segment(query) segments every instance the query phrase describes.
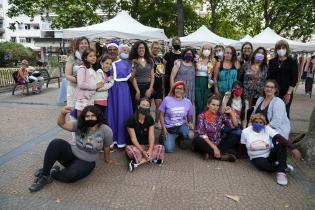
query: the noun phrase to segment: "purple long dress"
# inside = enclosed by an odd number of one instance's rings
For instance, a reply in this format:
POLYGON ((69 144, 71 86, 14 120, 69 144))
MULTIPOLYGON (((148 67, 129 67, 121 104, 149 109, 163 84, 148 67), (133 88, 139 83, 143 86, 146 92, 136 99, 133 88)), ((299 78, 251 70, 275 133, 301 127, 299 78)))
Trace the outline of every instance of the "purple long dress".
POLYGON ((127 81, 131 76, 131 71, 132 73, 131 67, 128 62, 120 59, 112 63, 112 72, 114 80, 114 85, 110 88, 109 92, 108 105, 108 121, 109 125, 112 129, 113 133, 113 145, 116 144, 120 148, 125 147, 127 137, 128 137, 126 125, 127 120, 133 113, 131 97, 130 92, 127 81))

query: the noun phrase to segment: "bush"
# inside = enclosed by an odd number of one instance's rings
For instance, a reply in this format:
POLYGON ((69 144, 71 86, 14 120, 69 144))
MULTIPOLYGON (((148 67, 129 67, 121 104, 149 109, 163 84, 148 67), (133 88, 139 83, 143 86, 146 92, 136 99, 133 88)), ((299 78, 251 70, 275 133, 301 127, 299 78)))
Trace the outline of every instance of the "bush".
POLYGON ((30 65, 32 65, 36 64, 37 59, 37 55, 31 48, 27 48, 22 45, 22 44, 11 42, 3 42, 1 43, 0 44, 0 67, 15 67, 20 61, 24 59, 28 60, 30 65))

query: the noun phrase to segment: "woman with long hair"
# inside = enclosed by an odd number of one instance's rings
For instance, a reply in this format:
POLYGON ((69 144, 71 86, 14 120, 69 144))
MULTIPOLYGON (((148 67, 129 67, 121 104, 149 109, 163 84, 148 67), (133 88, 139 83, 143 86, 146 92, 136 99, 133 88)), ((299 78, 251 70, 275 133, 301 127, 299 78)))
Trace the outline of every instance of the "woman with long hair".
POLYGON ((57 123, 61 128, 71 132, 75 132, 74 138, 69 142, 62 139, 55 139, 49 143, 45 153, 43 167, 35 172, 36 179, 29 189, 32 193, 41 189, 46 185, 50 183, 55 179, 59 181, 69 183, 74 182, 87 176, 93 171, 97 155, 99 151, 104 150, 104 158, 106 163, 110 163, 110 146, 112 142, 112 131, 105 123, 104 117, 101 111, 96 106, 86 106, 83 110, 77 121, 66 120, 66 115, 72 111, 72 108, 65 106, 59 115, 57 123), (61 169, 58 165, 53 165, 58 161, 65 168, 61 169))

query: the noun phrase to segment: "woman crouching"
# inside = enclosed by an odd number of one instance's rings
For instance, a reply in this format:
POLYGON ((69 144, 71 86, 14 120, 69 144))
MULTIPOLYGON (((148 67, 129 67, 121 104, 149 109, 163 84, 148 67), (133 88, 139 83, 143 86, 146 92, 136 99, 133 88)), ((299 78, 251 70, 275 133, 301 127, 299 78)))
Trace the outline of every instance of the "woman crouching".
POLYGON ((150 101, 146 98, 142 98, 139 103, 138 110, 135 114, 130 117, 127 122, 127 127, 128 131, 131 141, 128 142, 128 145, 125 150, 127 155, 131 160, 128 166, 130 171, 132 171, 140 165, 150 161, 160 165, 163 163, 164 158, 165 150, 163 145, 155 145, 154 128, 155 123, 150 113, 150 101))

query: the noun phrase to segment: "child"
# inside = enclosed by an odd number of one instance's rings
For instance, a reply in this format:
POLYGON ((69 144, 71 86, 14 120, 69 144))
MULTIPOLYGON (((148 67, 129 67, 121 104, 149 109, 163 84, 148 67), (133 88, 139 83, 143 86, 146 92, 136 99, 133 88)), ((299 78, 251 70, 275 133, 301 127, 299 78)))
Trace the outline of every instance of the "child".
POLYGON ((279 185, 287 185, 288 182, 286 174, 287 173, 293 170, 293 168, 291 165, 287 165, 286 161, 287 157, 287 152, 286 147, 290 149, 294 157, 298 159, 302 159, 301 154, 298 149, 295 148, 295 146, 269 126, 265 124, 267 124, 266 118, 261 114, 258 113, 251 116, 250 121, 253 124, 242 131, 241 144, 245 144, 249 156, 251 161, 255 167, 263 171, 272 172, 277 172, 276 178, 279 185))
POLYGON ((105 118, 106 120, 107 113, 106 115, 107 109, 106 111, 107 106, 108 90, 113 86, 114 82, 113 78, 112 77, 109 73, 109 72, 111 68, 112 62, 111 58, 107 55, 104 55, 100 58, 100 62, 102 69, 98 69, 96 72, 96 82, 104 82, 104 86, 101 88, 97 89, 95 94, 94 97, 94 104, 99 107, 102 111, 105 118))
POLYGON ((94 50, 89 48, 84 50, 82 57, 83 65, 80 66, 77 75, 77 86, 75 94, 76 101, 75 106, 76 111, 77 109, 77 117, 79 116, 81 112, 86 106, 90 105, 94 105, 93 95, 95 94, 96 89, 102 88, 104 86, 104 82, 102 81, 97 83, 96 80, 96 74, 94 68, 93 70, 93 66, 96 62, 96 54, 94 50))
POLYGON ((237 81, 233 83, 232 88, 232 93, 230 92, 226 92, 223 98, 222 103, 222 113, 226 106, 228 106, 232 108, 236 115, 237 119, 239 123, 239 128, 243 129, 247 127, 247 115, 248 105, 248 101, 243 98, 243 89, 242 84, 238 81, 237 81))

